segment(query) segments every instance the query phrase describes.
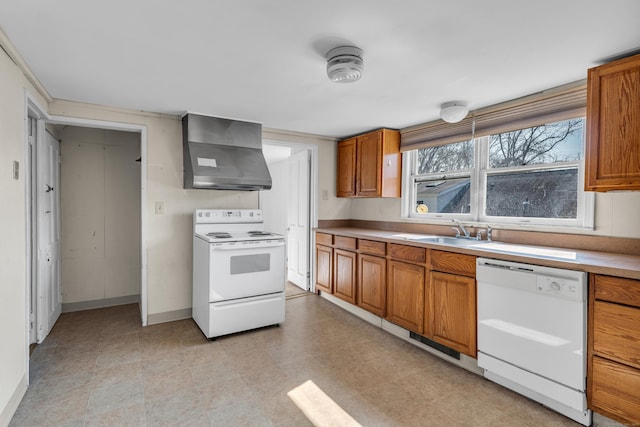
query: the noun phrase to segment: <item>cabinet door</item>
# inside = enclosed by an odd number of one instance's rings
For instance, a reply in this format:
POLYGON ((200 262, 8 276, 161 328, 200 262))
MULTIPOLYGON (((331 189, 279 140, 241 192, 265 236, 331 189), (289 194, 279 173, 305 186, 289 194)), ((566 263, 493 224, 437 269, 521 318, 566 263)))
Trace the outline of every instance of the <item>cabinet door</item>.
POLYGON ((386 319, 393 323, 422 335, 423 329, 424 303, 425 273, 425 268, 421 266, 397 261, 390 260, 388 263, 387 294, 387 312, 386 319))
POLYGON ((352 304, 356 304, 356 253, 339 249, 334 249, 334 295, 352 304))
POLYGON ((378 131, 363 135, 357 138, 357 154, 356 195, 363 197, 373 197, 381 195, 381 177, 382 137, 382 133, 378 131))
POLYGON ((593 304, 593 350, 598 355, 627 364, 640 370, 640 309, 633 307, 596 300, 593 304))
POLYGON ((426 293, 426 309, 424 330, 427 337, 446 346, 475 358, 476 354, 476 282, 474 278, 432 271, 426 293))
POLYGON ((333 252, 332 248, 320 245, 316 245, 316 290, 320 290, 329 293, 333 293, 333 277, 332 272, 333 252))
POLYGON ((592 372, 588 396, 590 400, 589 408, 627 425, 640 425, 640 370, 595 356, 592 361, 592 372))
POLYGON ((337 148, 337 197, 354 197, 356 194, 356 186, 355 182, 356 170, 356 138, 351 138, 338 143, 337 148))
POLYGON ((640 190, 640 156, 638 152, 638 143, 640 139, 640 54, 613 62, 589 70, 587 92, 587 139, 585 161, 586 170, 585 189, 589 191, 630 190, 640 190))
POLYGON ((362 308, 380 317, 384 317, 385 313, 386 299, 386 259, 375 256, 360 254, 358 257, 358 278, 357 305, 362 308))

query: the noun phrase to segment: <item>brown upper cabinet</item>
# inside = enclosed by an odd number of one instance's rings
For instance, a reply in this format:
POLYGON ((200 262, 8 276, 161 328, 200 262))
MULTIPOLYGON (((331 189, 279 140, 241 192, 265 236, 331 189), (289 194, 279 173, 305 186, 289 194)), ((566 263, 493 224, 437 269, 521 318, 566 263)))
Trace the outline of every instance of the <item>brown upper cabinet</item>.
POLYGON ((349 138, 338 143, 337 150, 337 197, 401 197, 401 157, 399 148, 400 142, 400 135, 398 131, 384 129, 349 138))
POLYGON ((585 161, 586 170, 585 187, 586 191, 640 190, 640 54, 589 69, 588 73, 587 94, 587 139, 585 161))

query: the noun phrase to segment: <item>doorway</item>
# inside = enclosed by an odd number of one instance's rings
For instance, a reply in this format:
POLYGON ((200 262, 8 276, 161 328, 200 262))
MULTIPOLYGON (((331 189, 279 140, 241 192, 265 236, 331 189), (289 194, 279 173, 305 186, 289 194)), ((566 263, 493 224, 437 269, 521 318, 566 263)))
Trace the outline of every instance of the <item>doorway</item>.
MULTIPOLYGON (((147 126, 87 119, 52 116, 47 115, 44 109, 27 92, 26 96, 25 121, 25 176, 27 235, 27 261, 26 265, 27 289, 28 341, 30 345, 41 342, 46 338, 62 309, 60 247, 59 243, 51 249, 48 258, 50 277, 55 278, 48 287, 38 283, 38 257, 43 253, 39 251, 37 237, 38 216, 37 207, 37 198, 33 196, 38 188, 55 197, 59 201, 59 182, 53 185, 49 182, 39 186, 36 181, 38 169, 36 149, 38 138, 45 142, 46 128, 54 129, 56 125, 73 126, 129 132, 134 133, 139 144, 139 199, 140 203, 139 218, 139 263, 137 270, 141 322, 143 327, 147 325, 147 249, 145 245, 147 224, 146 217, 146 203, 147 137, 147 126)), ((59 202, 49 211, 53 225, 57 226, 58 237, 60 233, 60 215, 59 202)), ((59 175, 59 162, 55 162, 55 174, 59 175)))
POLYGON ((63 313, 140 302, 140 254, 141 250, 140 231, 140 165, 141 163, 139 133, 79 126, 56 125, 56 135, 60 138, 63 161, 61 171, 61 260, 63 304, 63 313))
POLYGON ((315 205, 314 200, 315 188, 314 179, 316 159, 316 147, 312 145, 269 141, 264 141, 263 149, 272 179, 272 190, 260 192, 260 207, 263 211, 263 215, 266 229, 286 236, 287 242, 287 281, 305 291, 311 291, 312 287, 310 278, 311 262, 311 252, 310 247, 312 226, 315 222, 315 205))

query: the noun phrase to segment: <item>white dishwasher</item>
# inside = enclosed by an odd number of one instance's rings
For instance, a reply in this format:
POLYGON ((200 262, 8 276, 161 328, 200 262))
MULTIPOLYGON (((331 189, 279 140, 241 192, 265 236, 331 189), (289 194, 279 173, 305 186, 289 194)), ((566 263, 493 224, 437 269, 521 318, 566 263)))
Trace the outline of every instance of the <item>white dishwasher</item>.
POLYGON ((591 425, 591 412, 586 407, 586 346, 587 286, 586 273, 483 258, 477 258, 478 365, 485 370, 485 377, 543 404, 584 425, 591 425))

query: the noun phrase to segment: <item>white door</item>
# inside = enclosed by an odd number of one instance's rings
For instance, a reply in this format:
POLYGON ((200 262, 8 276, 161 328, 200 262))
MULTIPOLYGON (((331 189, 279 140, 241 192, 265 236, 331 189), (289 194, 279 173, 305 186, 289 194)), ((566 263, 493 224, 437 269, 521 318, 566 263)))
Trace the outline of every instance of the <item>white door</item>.
POLYGON ((35 199, 37 216, 36 235, 37 258, 36 281, 37 296, 36 335, 38 343, 42 342, 50 332, 61 312, 60 267, 59 187, 59 167, 60 143, 48 132, 44 131, 38 134, 36 145, 36 160, 35 199))
POLYGON ((309 290, 309 209, 309 168, 309 150, 304 150, 290 157, 290 184, 288 238, 287 242, 288 252, 288 280, 304 290, 309 290))

